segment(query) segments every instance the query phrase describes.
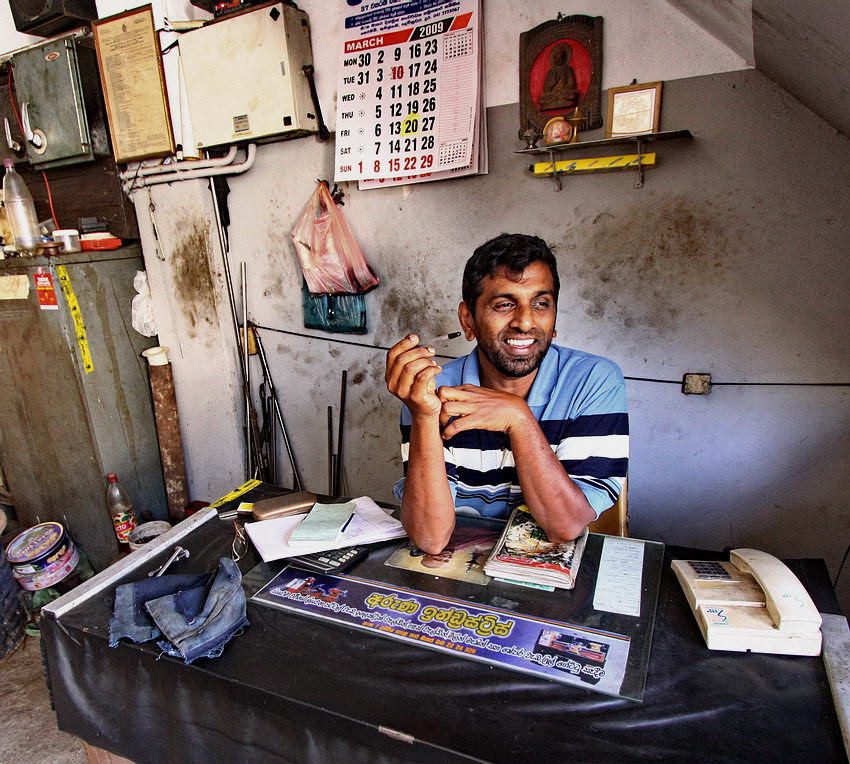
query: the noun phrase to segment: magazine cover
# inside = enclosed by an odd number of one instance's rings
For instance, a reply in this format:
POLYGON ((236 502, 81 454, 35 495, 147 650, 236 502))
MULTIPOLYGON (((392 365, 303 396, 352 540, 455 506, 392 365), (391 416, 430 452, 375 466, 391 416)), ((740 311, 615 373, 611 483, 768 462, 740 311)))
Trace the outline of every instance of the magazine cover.
MULTIPOLYGON (((582 552, 586 542, 587 532, 574 541, 558 544, 550 541, 543 530, 534 519, 526 506, 522 505, 514 510, 503 535, 486 564, 485 569, 491 566, 502 575, 506 573, 505 565, 520 566, 544 573, 554 574, 572 581, 578 569, 582 552)), ((521 573, 515 569, 514 576, 521 577, 521 573)))
POLYGON ((439 577, 461 580, 477 584, 486 585, 490 579, 484 572, 483 567, 485 561, 499 538, 500 532, 495 528, 484 528, 466 525, 459 521, 445 549, 438 555, 427 554, 419 549, 411 542, 399 549, 384 563, 388 566, 411 570, 439 577))

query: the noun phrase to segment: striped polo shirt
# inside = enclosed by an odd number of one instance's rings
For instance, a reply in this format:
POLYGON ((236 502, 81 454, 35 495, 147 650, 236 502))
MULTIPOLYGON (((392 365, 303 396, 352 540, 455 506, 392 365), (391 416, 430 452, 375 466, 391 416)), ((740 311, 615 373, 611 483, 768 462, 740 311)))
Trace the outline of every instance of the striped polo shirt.
MULTIPOLYGON (((552 344, 542 361, 526 401, 562 466, 583 492, 597 515, 616 501, 623 486, 628 464, 628 417, 624 378, 618 366, 606 358, 552 344)), ((515 506, 524 502, 507 433, 482 430, 460 432, 443 445, 447 476, 457 513, 506 518, 515 506)), ((471 353, 447 363, 436 379, 437 386, 480 385, 477 349, 471 353)), ((402 457, 407 475, 411 418, 409 410, 403 405, 401 415, 402 457)), ((403 494, 405 477, 395 484, 394 494, 400 500, 403 494)))

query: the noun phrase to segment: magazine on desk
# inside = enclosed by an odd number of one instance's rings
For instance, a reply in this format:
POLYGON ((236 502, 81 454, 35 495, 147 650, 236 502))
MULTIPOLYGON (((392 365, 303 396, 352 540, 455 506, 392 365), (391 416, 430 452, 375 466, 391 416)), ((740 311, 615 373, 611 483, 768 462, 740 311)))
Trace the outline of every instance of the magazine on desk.
POLYGON ((549 540, 545 532, 536 522, 524 504, 514 509, 500 538, 484 566, 485 574, 498 578, 541 584, 566 589, 573 589, 587 539, 587 530, 576 540, 564 543, 554 543, 549 540))

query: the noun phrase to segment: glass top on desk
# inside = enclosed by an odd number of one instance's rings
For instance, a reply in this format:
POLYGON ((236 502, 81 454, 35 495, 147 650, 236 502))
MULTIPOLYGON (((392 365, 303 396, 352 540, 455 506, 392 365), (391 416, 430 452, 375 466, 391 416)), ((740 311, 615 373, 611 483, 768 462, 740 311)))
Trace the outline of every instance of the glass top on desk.
MULTIPOLYGON (((663 544, 590 534, 574 589, 547 591, 492 579, 485 585, 387 565, 387 560, 407 543, 396 541, 377 547, 345 573, 329 575, 308 572, 282 561, 260 564, 246 574, 242 582, 253 602, 367 631, 404 642, 449 652, 456 651, 456 655, 635 700, 642 698, 651 644, 663 554, 663 544), (606 611, 597 590, 601 561, 626 545, 636 556, 637 567, 628 579, 635 590, 634 614, 606 611), (483 626, 499 623, 510 624, 511 632, 500 638, 483 626)), ((459 526, 501 528, 501 522, 458 517, 459 526)), ((612 562, 608 559, 606 576, 610 579, 612 562)))

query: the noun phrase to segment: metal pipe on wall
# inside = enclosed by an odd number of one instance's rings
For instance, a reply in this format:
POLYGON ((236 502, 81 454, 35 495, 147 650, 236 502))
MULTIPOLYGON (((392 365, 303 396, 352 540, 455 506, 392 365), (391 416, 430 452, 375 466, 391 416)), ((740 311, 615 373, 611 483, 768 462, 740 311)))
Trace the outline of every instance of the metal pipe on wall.
POLYGON ((272 401, 273 409, 280 428, 284 444, 291 466, 296 490, 303 490, 303 483, 283 417, 282 411, 278 400, 277 391, 271 376, 271 372, 260 334, 255 330, 254 334, 265 381, 272 401))
POLYGON ((230 147, 227 154, 221 157, 199 160, 184 160, 151 166, 141 166, 132 170, 126 170, 118 174, 122 181, 132 181, 134 177, 158 175, 174 172, 180 172, 226 166, 234 163, 237 153, 236 145, 230 147))
POLYGON ((172 523, 176 524, 184 519, 184 510, 189 501, 183 446, 179 426, 179 419, 171 364, 167 360, 167 347, 151 347, 141 353, 147 360, 154 407, 154 413, 159 445, 169 516, 172 523))
POLYGON ((132 178, 123 182, 123 188, 128 194, 139 188, 162 183, 170 183, 192 179, 205 178, 220 175, 231 175, 244 173, 253 166, 256 156, 256 143, 247 145, 247 153, 245 159, 242 163, 202 169, 190 169, 157 175, 132 178))

